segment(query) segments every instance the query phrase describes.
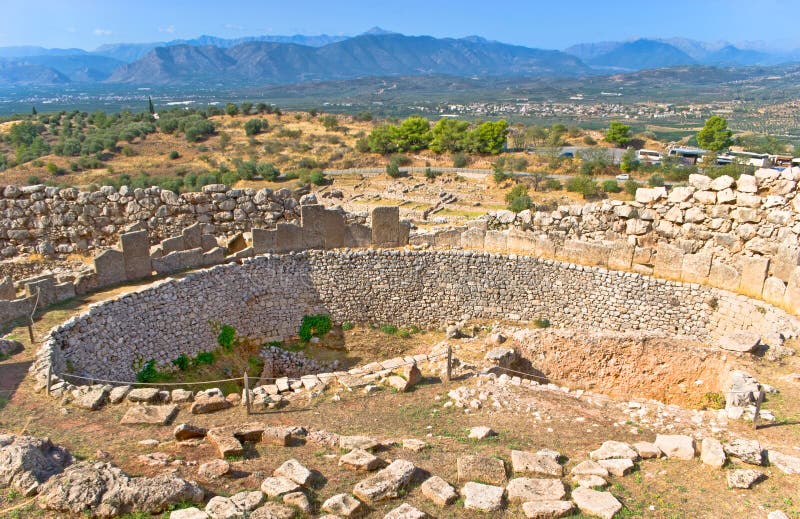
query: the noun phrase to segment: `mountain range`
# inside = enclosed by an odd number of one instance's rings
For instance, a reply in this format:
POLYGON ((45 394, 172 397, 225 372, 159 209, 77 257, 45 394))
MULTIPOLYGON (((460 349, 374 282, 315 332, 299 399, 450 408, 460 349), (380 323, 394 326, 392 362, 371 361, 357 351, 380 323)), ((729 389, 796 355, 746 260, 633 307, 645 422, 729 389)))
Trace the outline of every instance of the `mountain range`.
POLYGON ((681 38, 585 43, 572 46, 563 51, 537 49, 491 41, 475 36, 458 39, 403 35, 376 28, 355 37, 322 35, 258 36, 231 39, 203 36, 194 39, 152 43, 104 45, 92 51, 77 49, 48 49, 40 47, 0 47, 0 86, 106 83, 151 85, 214 84, 282 84, 350 79, 362 77, 448 75, 459 77, 577 77, 680 66, 735 66, 772 65, 800 60, 800 52, 780 53, 738 47, 726 42, 702 42, 681 38))

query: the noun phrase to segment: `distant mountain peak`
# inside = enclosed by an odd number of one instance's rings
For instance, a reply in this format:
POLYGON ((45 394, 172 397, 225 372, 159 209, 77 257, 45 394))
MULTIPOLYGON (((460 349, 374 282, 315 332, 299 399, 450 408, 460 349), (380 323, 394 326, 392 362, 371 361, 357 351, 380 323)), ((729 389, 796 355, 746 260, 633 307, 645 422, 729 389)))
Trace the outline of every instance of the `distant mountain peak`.
POLYGON ((378 26, 374 26, 368 30, 363 33, 363 35, 387 35, 400 34, 393 31, 386 30, 378 26))

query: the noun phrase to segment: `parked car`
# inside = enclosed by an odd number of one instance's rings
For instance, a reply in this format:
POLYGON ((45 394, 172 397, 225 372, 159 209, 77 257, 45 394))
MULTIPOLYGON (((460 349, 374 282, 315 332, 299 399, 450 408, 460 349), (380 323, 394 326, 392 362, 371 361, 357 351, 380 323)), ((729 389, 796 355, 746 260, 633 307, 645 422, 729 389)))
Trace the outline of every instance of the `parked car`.
POLYGON ((616 176, 616 180, 621 181, 625 181, 630 180, 630 175, 626 173, 621 173, 616 176))

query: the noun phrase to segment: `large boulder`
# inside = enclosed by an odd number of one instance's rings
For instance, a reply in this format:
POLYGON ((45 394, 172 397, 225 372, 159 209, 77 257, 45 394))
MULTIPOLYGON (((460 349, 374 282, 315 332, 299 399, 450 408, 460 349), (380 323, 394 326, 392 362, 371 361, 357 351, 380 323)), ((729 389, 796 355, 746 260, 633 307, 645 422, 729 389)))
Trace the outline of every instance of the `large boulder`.
POLYGON ((692 460, 695 455, 695 443, 692 437, 685 435, 657 435, 655 445, 669 458, 675 458, 685 460, 692 460))
POLYGON ((142 513, 151 514, 163 512, 171 506, 183 503, 201 503, 203 498, 203 490, 194 482, 185 480, 168 473, 153 477, 131 477, 119 468, 107 462, 90 462, 86 461, 71 466, 62 473, 51 478, 41 487, 38 500, 41 509, 77 515, 88 515, 92 517, 108 518, 126 514, 142 513))
POLYGON ((55 445, 47 438, 38 438, 27 436, 0 435, 0 488, 12 487, 25 495, 33 495, 39 490, 39 486, 52 476, 61 473, 73 460, 69 452, 62 447, 55 445))
POLYGON ((398 497, 400 493, 410 482, 416 471, 415 466, 410 461, 399 459, 394 461, 388 466, 371 476, 357 483, 354 488, 353 494, 362 501, 369 503, 374 503, 379 501, 398 497))
POLYGON ((605 441, 597 450, 590 452, 590 457, 592 460, 613 459, 619 459, 623 458, 633 460, 637 460, 639 457, 638 453, 627 443, 615 441, 605 441))

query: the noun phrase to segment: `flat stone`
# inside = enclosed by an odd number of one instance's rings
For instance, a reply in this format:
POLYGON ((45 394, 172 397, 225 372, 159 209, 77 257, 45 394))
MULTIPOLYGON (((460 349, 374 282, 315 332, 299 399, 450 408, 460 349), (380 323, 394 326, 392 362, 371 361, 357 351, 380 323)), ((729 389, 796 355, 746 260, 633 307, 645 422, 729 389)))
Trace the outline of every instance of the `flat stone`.
POLYGON ((141 388, 135 388, 130 390, 127 396, 129 401, 133 402, 148 403, 152 403, 156 401, 159 395, 159 388, 154 388, 143 387, 141 388))
POLYGON ((125 400, 131 390, 131 386, 115 386, 109 394, 109 402, 112 404, 118 404, 125 400))
POLYGON ((649 442, 637 442, 633 444, 633 447, 638 453, 641 459, 647 459, 660 458, 662 454, 661 450, 653 443, 649 442))
POLYGON ((231 500, 230 498, 221 496, 215 496, 206 504, 205 511, 211 519, 240 519, 244 516, 242 513, 231 500))
POLYGON ((687 460, 692 460, 695 455, 695 443, 692 437, 685 435, 657 435, 655 445, 663 452, 666 457, 687 460))
POLYGON ((174 430, 173 435, 177 441, 183 441, 194 438, 204 438, 208 430, 202 427, 187 423, 178 425, 174 430))
POLYGON ((178 413, 179 409, 177 405, 139 405, 130 407, 120 421, 121 424, 130 425, 140 424, 161 425, 169 425, 178 413))
POLYGON ((576 475, 572 477, 572 480, 577 486, 590 488, 597 487, 604 487, 608 485, 607 481, 603 477, 595 475, 576 475))
POLYGON ((764 473, 751 469, 738 469, 727 472, 727 478, 728 486, 729 488, 748 489, 765 477, 764 473))
POLYGON ((497 433, 489 427, 485 426, 477 426, 471 428, 469 433, 468 438, 473 439, 484 439, 490 437, 497 436, 497 433))
POLYGON ((739 352, 752 352, 757 348, 760 342, 760 335, 754 332, 744 331, 737 331, 720 338, 718 343, 720 347, 725 350, 739 352))
POLYGON ((170 401, 175 404, 182 403, 187 403, 193 401, 193 392, 188 390, 178 388, 171 391, 170 396, 170 401))
POLYGON ((477 455, 460 456, 457 460, 458 482, 473 481, 477 480, 485 482, 492 485, 505 485, 507 481, 506 469, 503 460, 496 458, 477 455))
POLYGON ((219 395, 209 396, 198 394, 190 408, 190 412, 193 414, 205 414, 222 410, 227 409, 233 406, 233 404, 223 397, 219 395))
POLYGON ((790 519, 790 517, 783 512, 779 510, 778 510, 770 512, 767 516, 767 519, 790 519))
POLYGON ((288 493, 300 491, 301 489, 300 485, 286 477, 280 476, 276 477, 269 477, 264 480, 261 485, 261 491, 269 497, 279 497, 288 493))
POLYGON ((284 504, 295 507, 299 509, 303 512, 307 514, 311 512, 312 507, 307 495, 302 492, 293 492, 284 495, 282 499, 284 504))
POLYGON ((402 443, 403 449, 408 450, 414 452, 419 452, 429 447, 427 443, 421 440, 415 439, 404 439, 402 443))
POLYGON ((571 470, 571 474, 578 476, 588 476, 592 475, 599 476, 604 478, 609 476, 609 472, 601 465, 597 462, 592 460, 585 460, 577 465, 571 470))
POLYGON ((363 450, 371 450, 379 446, 381 444, 374 438, 363 436, 339 436, 339 447, 346 450, 360 449, 363 450))
POLYGON ((230 472, 230 464, 222 459, 217 459, 201 464, 198 469, 198 473, 207 479, 215 479, 224 476, 230 472))
POLYGON ((593 460, 626 458, 632 460, 637 460, 639 456, 637 452, 633 450, 629 444, 623 442, 613 441, 605 441, 597 450, 590 452, 590 458, 593 460))
POLYGON ((489 512, 499 511, 503 508, 504 502, 505 487, 489 485, 473 482, 467 482, 462 489, 461 493, 464 497, 464 507, 467 509, 489 512))
POLYGON ((702 463, 716 468, 720 468, 725 464, 726 456, 721 442, 713 438, 707 437, 701 441, 701 456, 700 456, 702 463))
POLYGON ((107 400, 108 392, 105 388, 100 388, 98 389, 94 389, 85 394, 81 399, 79 403, 79 407, 90 410, 99 410, 107 400))
POLYGON ((394 461, 385 468, 371 476, 357 483, 354 487, 353 494, 359 499, 368 503, 373 503, 384 500, 398 497, 399 493, 411 480, 417 468, 409 461, 400 459, 394 461))
POLYGON ((302 486, 308 486, 313 477, 312 472, 295 459, 290 459, 286 461, 273 472, 273 476, 282 476, 289 479, 302 486))
POLYGON ((510 481, 506 487, 509 502, 551 501, 561 500, 566 494, 565 486, 559 479, 515 478, 510 481))
POLYGON ((546 476, 559 477, 563 476, 563 468, 558 462, 558 455, 553 456, 550 452, 539 452, 535 453, 523 451, 511 450, 511 463, 513 472, 518 473, 527 473, 546 476))
POLYGON ((206 437, 209 442, 216 448, 221 458, 236 456, 242 456, 244 453, 244 449, 240 441, 234 436, 231 427, 220 427, 211 429, 207 432, 206 437))
POLYGON ((522 508, 526 518, 531 519, 557 519, 569 515, 574 511, 575 505, 570 501, 536 501, 523 503, 522 508))
POLYGON ((384 517, 384 519, 424 519, 429 516, 427 514, 416 508, 404 502, 403 504, 387 513, 384 517))
POLYGON ((209 516, 206 512, 195 507, 188 508, 177 510, 172 511, 169 516, 169 519, 208 519, 209 516))
POLYGON ((262 443, 277 446, 288 446, 291 439, 291 429, 284 427, 265 427, 262 433, 262 443))
POLYGON ((724 452, 729 456, 740 459, 742 462, 754 465, 763 465, 763 451, 758 441, 754 440, 738 439, 738 438, 730 441, 723 445, 724 452))
POLYGON ((364 450, 359 449, 355 449, 339 458, 339 465, 353 470, 364 471, 371 471, 380 468, 383 462, 378 458, 372 454, 364 450))
POLYGON ((786 474, 800 474, 800 457, 789 456, 773 450, 769 450, 767 453, 767 457, 770 465, 774 466, 786 474))
POLYGON ((359 500, 348 494, 337 494, 326 500, 322 505, 322 510, 344 517, 351 517, 359 514, 363 507, 362 503, 359 500))
POLYGON ((249 512, 254 510, 261 506, 265 502, 266 498, 262 492, 258 491, 242 491, 230 497, 231 501, 236 505, 237 509, 243 512, 249 512))
POLYGON ((600 460, 597 462, 611 474, 620 477, 631 471, 634 465, 632 460, 625 458, 618 459, 600 460))
POLYGON ((276 503, 268 502, 251 512, 247 517, 249 519, 292 519, 295 517, 296 513, 295 509, 276 503))
POLYGON ((443 507, 452 503, 457 499, 458 495, 454 487, 442 478, 438 476, 432 476, 423 482, 419 489, 423 495, 437 505, 443 507))
POLYGON ((599 517, 603 519, 612 519, 617 512, 622 509, 622 505, 610 492, 602 491, 598 491, 584 487, 578 487, 572 491, 571 497, 581 512, 599 517))

